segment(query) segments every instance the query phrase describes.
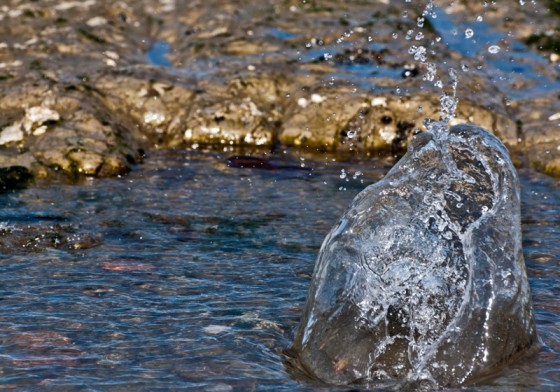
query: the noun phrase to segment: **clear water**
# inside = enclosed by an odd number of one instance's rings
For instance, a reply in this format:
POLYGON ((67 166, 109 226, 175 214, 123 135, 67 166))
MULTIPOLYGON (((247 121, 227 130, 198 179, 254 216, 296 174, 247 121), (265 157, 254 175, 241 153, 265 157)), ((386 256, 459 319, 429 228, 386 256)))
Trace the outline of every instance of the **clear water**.
POLYGON ((171 62, 167 58, 170 50, 170 46, 168 42, 163 40, 153 42, 153 45, 147 50, 146 55, 146 60, 150 63, 154 65, 163 67, 167 67, 171 66, 171 62))
MULTIPOLYGON (((227 155, 197 151, 156 153, 125 178, 90 180, 76 185, 46 184, 16 193, 0 195, 0 387, 21 389, 48 388, 55 390, 169 390, 185 388, 210 391, 247 390, 334 390, 303 379, 294 379, 284 367, 281 350, 290 344, 305 301, 315 260, 321 241, 353 198, 365 186, 379 179, 389 168, 383 161, 333 162, 331 155, 316 160, 278 159, 283 164, 304 164, 313 171, 238 169, 225 165, 227 155)), ((502 391, 522 390, 545 391, 560 389, 560 183, 526 169, 522 171, 524 248, 543 348, 536 357, 509 368, 487 386, 473 390, 502 391)))
POLYGON ((535 66, 549 63, 545 57, 532 51, 524 43, 509 38, 506 34, 495 31, 485 22, 472 22, 455 20, 440 9, 436 9, 437 18, 431 18, 430 21, 435 30, 440 34, 448 48, 461 54, 468 59, 480 58, 484 60, 485 71, 495 81, 494 86, 500 91, 512 99, 525 99, 560 89, 560 81, 548 77, 539 73, 535 66), (490 46, 498 44, 504 40, 511 41, 511 47, 493 55, 488 53, 490 46), (514 85, 521 80, 529 84, 521 90, 514 85), (470 28, 474 33, 471 39, 466 39, 464 32, 470 28))

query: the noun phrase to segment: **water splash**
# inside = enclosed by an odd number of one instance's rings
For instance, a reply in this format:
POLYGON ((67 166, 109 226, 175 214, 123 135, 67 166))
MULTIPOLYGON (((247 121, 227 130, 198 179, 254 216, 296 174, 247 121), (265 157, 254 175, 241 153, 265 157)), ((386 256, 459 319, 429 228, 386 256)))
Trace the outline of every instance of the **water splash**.
POLYGON ((429 391, 441 386, 459 386, 485 376, 517 355, 530 351, 536 345, 536 335, 524 262, 520 253, 519 194, 516 174, 506 149, 494 135, 472 125, 460 125, 447 129, 445 121, 435 121, 429 126, 434 132, 416 135, 407 153, 382 180, 368 187, 357 196, 338 224, 325 239, 318 257, 304 315, 289 355, 296 359, 301 367, 321 380, 336 384, 370 381, 402 380, 406 383, 429 385, 429 391), (442 147, 436 136, 444 131, 447 139, 442 147))
MULTIPOLYGON (((444 66, 430 59, 435 53, 435 47, 441 42, 441 38, 437 37, 429 43, 429 48, 423 45, 411 45, 407 52, 413 56, 414 61, 418 62, 425 67, 426 71, 423 77, 424 81, 428 82, 441 91, 440 98, 439 122, 426 122, 427 130, 436 136, 436 140, 443 140, 446 134, 445 130, 448 126, 451 119, 455 117, 456 109, 458 104, 457 91, 457 87, 459 80, 458 72, 452 67, 447 68, 447 82, 441 75, 445 73, 441 68, 444 66)), ((438 14, 433 0, 429 0, 421 13, 416 20, 418 29, 425 29, 426 20, 432 20, 437 18, 438 14)), ((409 30, 405 39, 410 40, 421 41, 425 36, 424 32, 420 31, 409 30)), ((466 39, 471 38, 475 33, 472 29, 467 29, 465 32, 466 39)))
POLYGON ((492 45, 488 48, 488 52, 492 54, 496 54, 500 52, 501 49, 500 46, 496 45, 492 45))

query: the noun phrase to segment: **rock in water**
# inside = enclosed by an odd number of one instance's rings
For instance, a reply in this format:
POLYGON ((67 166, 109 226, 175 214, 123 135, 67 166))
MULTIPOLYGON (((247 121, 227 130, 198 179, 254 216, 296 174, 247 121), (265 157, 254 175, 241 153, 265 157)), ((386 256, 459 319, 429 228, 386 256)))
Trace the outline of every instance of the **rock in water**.
POLYGON ((304 315, 289 353, 300 368, 323 381, 335 384, 389 380, 430 382, 443 386, 457 386, 476 381, 537 346, 537 338, 521 244, 519 181, 506 149, 497 138, 483 129, 470 125, 459 125, 450 128, 443 142, 428 132, 414 137, 406 154, 382 180, 368 187, 357 196, 338 224, 325 239, 318 257, 304 315))

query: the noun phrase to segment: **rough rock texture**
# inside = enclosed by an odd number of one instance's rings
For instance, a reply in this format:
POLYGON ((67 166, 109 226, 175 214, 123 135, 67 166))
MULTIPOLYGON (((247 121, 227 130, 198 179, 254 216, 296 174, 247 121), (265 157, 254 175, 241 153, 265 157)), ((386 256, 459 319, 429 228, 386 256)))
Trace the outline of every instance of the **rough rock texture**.
MULTIPOLYGON (((341 88, 333 88, 310 94, 309 99, 301 98, 289 106, 282 130, 279 137, 282 144, 324 151, 338 151, 349 149, 362 153, 399 153, 406 150, 406 146, 414 133, 424 129, 423 122, 424 118, 437 118, 439 114, 439 97, 426 94, 419 94, 413 97, 400 97, 391 95, 357 94, 341 88)), ((460 102, 454 122, 470 122, 489 129, 501 136, 504 141, 514 149, 518 143, 515 133, 516 126, 515 122, 499 111, 477 110, 471 102, 465 100, 460 102)))
POLYGON ((522 101, 515 103, 519 112, 519 121, 523 122, 522 142, 528 164, 546 173, 557 177, 560 176, 560 111, 558 110, 560 98, 557 94, 551 93, 530 101, 522 101))
POLYGON ((324 381, 336 384, 395 379, 417 382, 421 380, 447 386, 467 384, 487 375, 535 347, 537 339, 521 245, 520 200, 517 175, 504 145, 485 130, 471 125, 457 125, 450 129, 447 141, 441 141, 429 132, 414 137, 407 153, 383 179, 362 191, 325 240, 318 258, 304 315, 290 353, 305 371, 324 381))
POLYGON ((445 83, 445 66, 461 70, 457 93, 460 98, 456 121, 476 123, 496 134, 516 155, 516 164, 525 162, 551 174, 560 175, 559 157, 560 134, 557 116, 558 96, 550 93, 557 78, 554 58, 538 61, 520 49, 520 42, 536 35, 545 35, 556 25, 559 17, 540 2, 528 5, 477 4, 461 1, 441 9, 460 32, 464 22, 483 15, 482 27, 508 36, 499 42, 503 53, 516 51, 515 68, 500 70, 498 65, 511 62, 507 57, 486 57, 486 50, 467 52, 454 35, 428 20, 420 32, 415 18, 423 11, 421 2, 408 4, 405 16, 400 3, 385 1, 349 2, 340 0, 310 1, 251 0, 240 6, 238 2, 218 0, 199 1, 145 0, 126 2, 103 0, 71 1, 45 0, 28 2, 7 0, 0 7, 0 167, 22 165, 39 178, 64 173, 70 177, 119 175, 129 170, 146 149, 206 145, 224 148, 234 145, 266 146, 272 148, 281 144, 316 151, 348 151, 360 155, 400 155, 425 116, 437 120, 441 90, 422 80, 427 71, 407 52, 411 45, 422 45, 435 49, 429 60, 442 65, 440 75, 445 83), (538 89, 545 81, 549 86, 546 94, 538 89))

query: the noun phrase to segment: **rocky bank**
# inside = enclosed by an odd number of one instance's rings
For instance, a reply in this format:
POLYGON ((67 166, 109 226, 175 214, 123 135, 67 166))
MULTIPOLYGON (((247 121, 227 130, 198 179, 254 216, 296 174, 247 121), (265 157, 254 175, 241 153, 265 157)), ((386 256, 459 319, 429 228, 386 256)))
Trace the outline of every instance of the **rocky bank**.
POLYGON ((470 122, 494 132, 508 147, 518 165, 529 165, 554 176, 560 176, 560 134, 558 45, 554 45, 558 19, 555 0, 522 7, 518 2, 480 7, 463 0, 446 9, 440 9, 462 35, 463 22, 483 17, 484 26, 498 36, 503 57, 461 49, 439 25, 427 22, 421 30, 415 24, 421 8, 383 0, 354 2, 328 1, 271 0, 239 2, 214 0, 181 2, 173 0, 108 1, 8 0, 0 7, 0 168, 12 177, 0 180, 6 190, 28 181, 30 176, 41 178, 61 175, 73 178, 84 176, 113 176, 125 173, 151 149, 195 147, 207 145, 228 149, 238 145, 261 146, 269 151, 282 146, 318 151, 337 151, 359 155, 401 155, 413 133, 423 130, 423 118, 438 118, 440 89, 430 87, 421 79, 426 70, 414 62, 407 49, 413 44, 428 46, 439 41, 432 61, 462 69, 458 88, 459 106, 453 123, 470 122), (515 62, 520 70, 503 75, 498 62, 515 62), (541 35, 550 38, 551 46, 538 43, 541 35))

